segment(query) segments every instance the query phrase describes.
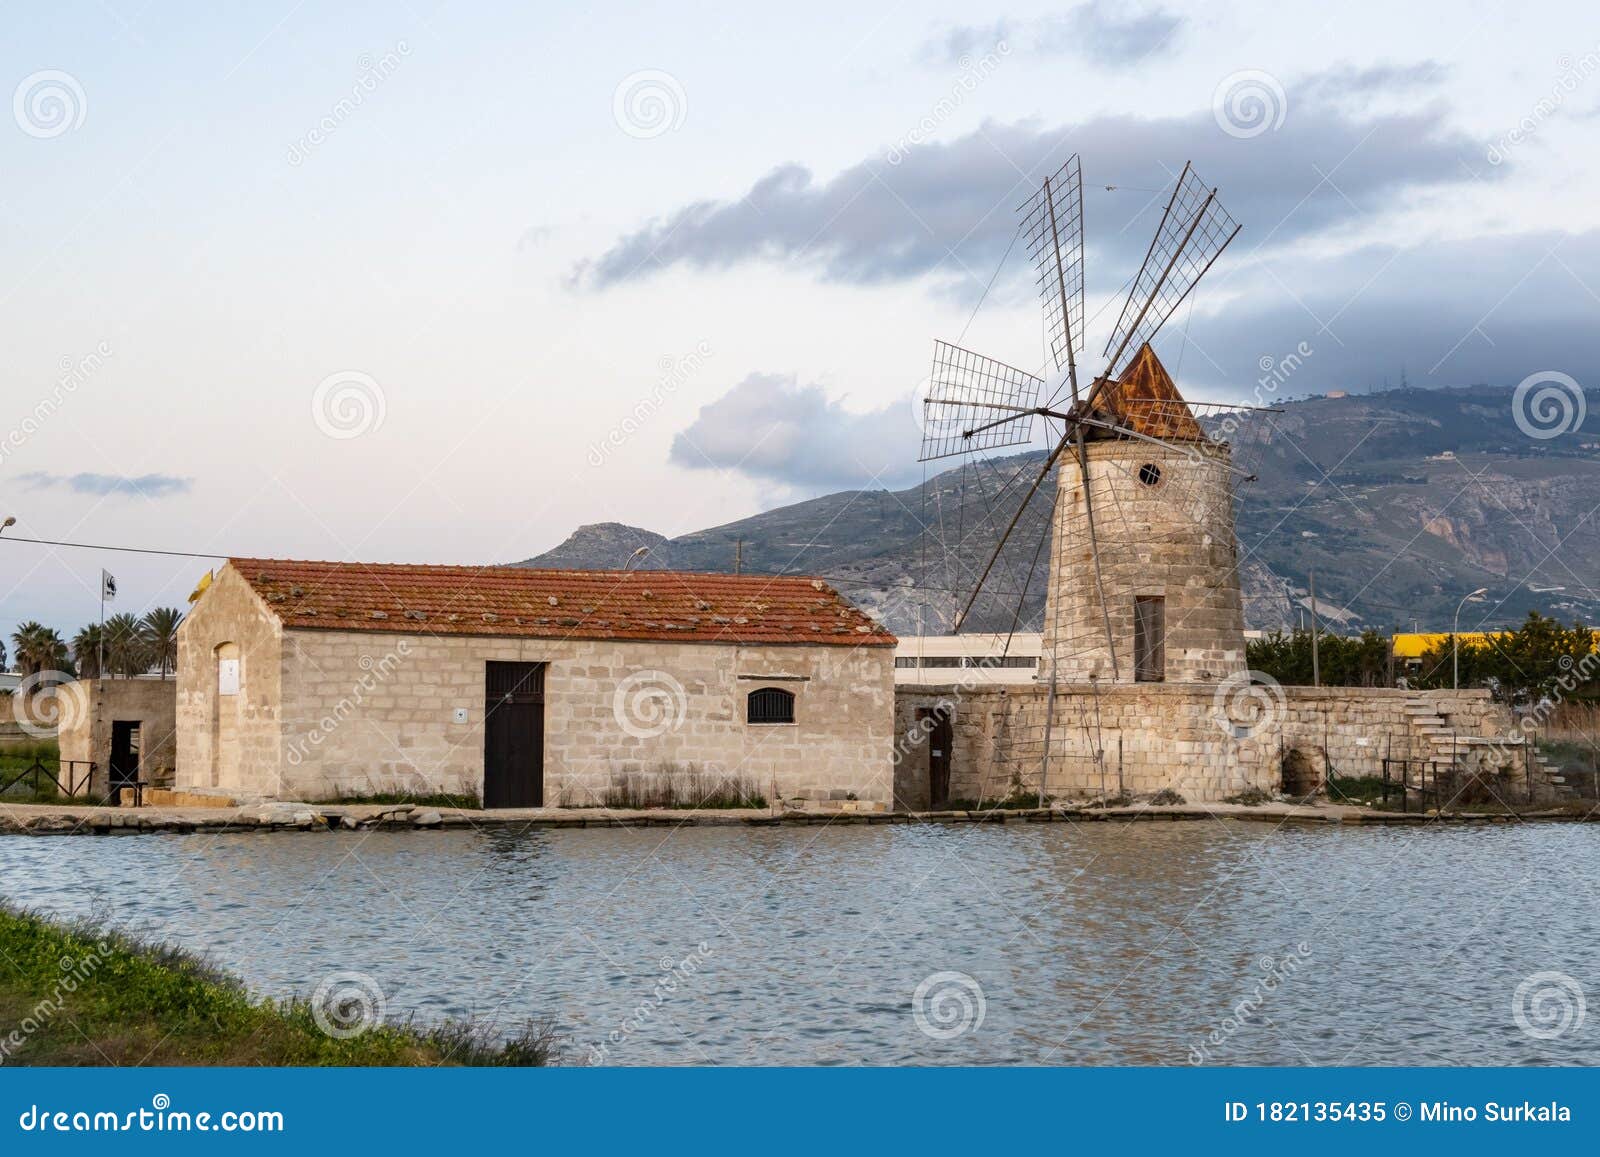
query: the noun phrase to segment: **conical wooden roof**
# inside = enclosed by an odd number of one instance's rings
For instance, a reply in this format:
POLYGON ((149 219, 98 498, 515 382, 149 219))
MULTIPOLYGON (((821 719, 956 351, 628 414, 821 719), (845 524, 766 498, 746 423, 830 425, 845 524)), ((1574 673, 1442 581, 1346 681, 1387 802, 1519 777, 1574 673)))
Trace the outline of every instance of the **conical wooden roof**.
MULTIPOLYGON (((1099 420, 1113 423, 1147 436, 1169 441, 1206 441, 1204 431, 1150 345, 1144 343, 1118 379, 1110 379, 1098 392, 1091 413, 1099 420)), ((1111 431, 1100 431, 1098 437, 1116 437, 1111 431)))

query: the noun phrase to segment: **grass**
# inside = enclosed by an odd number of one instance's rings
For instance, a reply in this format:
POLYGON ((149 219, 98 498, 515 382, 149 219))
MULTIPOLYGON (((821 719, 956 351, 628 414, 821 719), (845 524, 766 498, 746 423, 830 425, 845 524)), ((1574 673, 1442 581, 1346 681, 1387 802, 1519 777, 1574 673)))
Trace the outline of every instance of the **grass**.
POLYGON ((696 771, 670 768, 660 773, 624 773, 616 775, 602 798, 602 806, 619 809, 764 809, 769 802, 753 781, 719 776, 706 778, 696 771))
MULTIPOLYGON (((1365 804, 1382 805, 1384 801, 1384 788, 1385 782, 1381 776, 1339 776, 1328 781, 1325 788, 1326 797, 1331 803, 1344 804, 1365 804)), ((1392 779, 1389 785, 1390 806, 1398 808, 1402 788, 1392 779)))
POLYGON ((200 957, 169 945, 146 942, 91 921, 65 925, 0 904, 0 1021, 9 1035, 0 1035, 0 1062, 31 1065, 419 1066, 426 1065, 539 1066, 559 1060, 559 1039, 549 1024, 529 1023, 506 1038, 485 1021, 460 1021, 434 1026, 389 1022, 345 1038, 331 1037, 317 1025, 317 1010, 306 1000, 275 1001, 252 998, 241 981, 200 957))
POLYGON ((59 774, 59 747, 52 739, 0 746, 0 784, 4 784, 42 764, 44 772, 34 776, 29 776, 0 790, 0 797, 9 803, 41 803, 60 804, 75 802, 59 791, 52 777, 59 774))
POLYGON ((338 805, 394 805, 411 804, 418 807, 447 808, 473 810, 481 807, 481 801, 476 794, 430 793, 417 794, 392 792, 344 796, 320 802, 338 805))
POLYGON ((1271 793, 1257 787, 1250 787, 1234 795, 1224 797, 1223 802, 1230 804, 1246 806, 1258 806, 1273 802, 1274 798, 1271 793))

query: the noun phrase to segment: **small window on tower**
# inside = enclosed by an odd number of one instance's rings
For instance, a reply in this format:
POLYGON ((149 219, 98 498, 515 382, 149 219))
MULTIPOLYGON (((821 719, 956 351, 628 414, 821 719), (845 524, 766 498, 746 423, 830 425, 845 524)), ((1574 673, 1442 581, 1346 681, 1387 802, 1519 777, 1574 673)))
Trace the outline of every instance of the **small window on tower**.
POLYGON ((1159 466, 1153 463, 1144 463, 1139 469, 1138 476, 1140 483, 1148 487, 1154 487, 1160 483, 1162 475, 1159 466))

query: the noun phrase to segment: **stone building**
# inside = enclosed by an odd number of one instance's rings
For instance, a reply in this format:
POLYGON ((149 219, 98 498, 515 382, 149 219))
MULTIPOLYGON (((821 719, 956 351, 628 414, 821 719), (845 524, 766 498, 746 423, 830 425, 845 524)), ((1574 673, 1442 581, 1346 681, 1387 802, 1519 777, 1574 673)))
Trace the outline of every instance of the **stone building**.
POLYGON ((1550 777, 1531 748, 1508 736, 1513 719, 1482 690, 1422 693, 1393 689, 1285 687, 1247 670, 1233 508, 1233 467, 1227 442, 1207 432, 1147 344, 1124 372, 1098 395, 1092 416, 1145 437, 1095 435, 1060 459, 1039 676, 1031 685, 994 687, 952 671, 944 685, 901 686, 896 699, 896 803, 918 809, 1036 794, 1080 799, 1173 791, 1190 801, 1214 801, 1252 789, 1307 793, 1333 775, 1380 775, 1386 759, 1459 765, 1468 751, 1526 778, 1531 792, 1548 793, 1550 777))
POLYGON ((667 572, 565 571, 232 559, 209 582, 179 631, 177 787, 244 798, 327 799, 393 792, 471 794, 490 806, 585 806, 611 803, 690 802, 713 794, 887 804, 891 796, 894 638, 818 579, 667 572))
POLYGON ((166 787, 173 782, 176 758, 175 680, 140 676, 135 678, 96 678, 65 683, 55 690, 62 786, 72 794, 102 799, 118 797, 120 789, 136 785, 166 787))

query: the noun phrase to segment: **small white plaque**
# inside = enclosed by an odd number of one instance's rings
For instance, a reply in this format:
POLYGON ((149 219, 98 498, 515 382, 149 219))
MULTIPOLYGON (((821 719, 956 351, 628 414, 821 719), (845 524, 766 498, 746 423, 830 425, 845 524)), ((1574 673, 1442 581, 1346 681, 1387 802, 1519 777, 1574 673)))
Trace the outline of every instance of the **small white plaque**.
POLYGON ((466 724, 469 720, 468 712, 467 708, 461 707, 453 708, 452 715, 452 721, 457 724, 466 724))
POLYGON ((240 660, 236 658, 218 660, 218 695, 237 695, 240 690, 240 660))

